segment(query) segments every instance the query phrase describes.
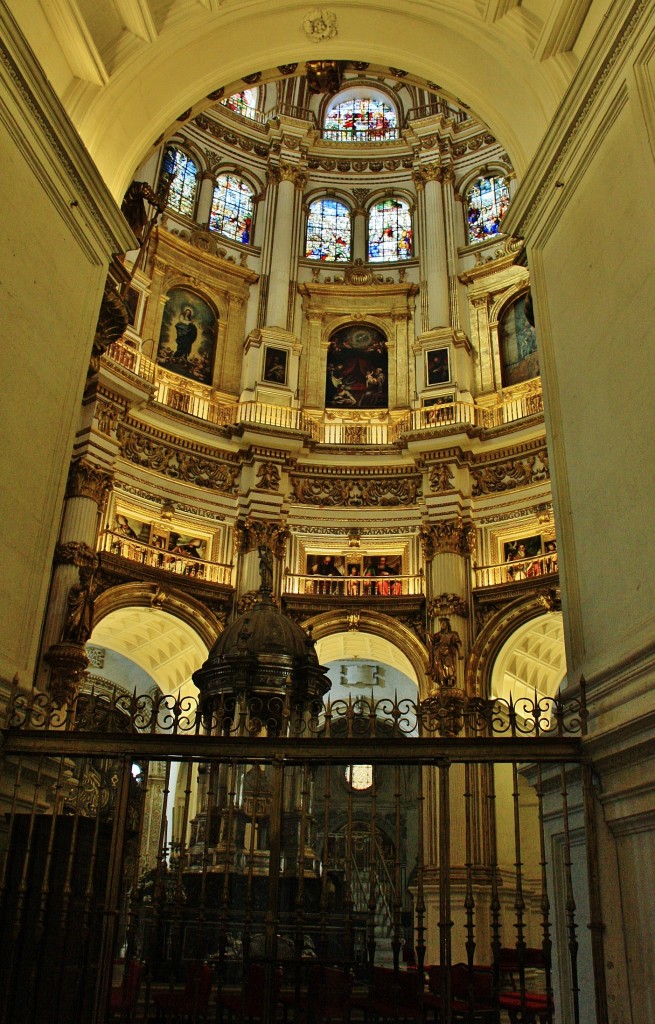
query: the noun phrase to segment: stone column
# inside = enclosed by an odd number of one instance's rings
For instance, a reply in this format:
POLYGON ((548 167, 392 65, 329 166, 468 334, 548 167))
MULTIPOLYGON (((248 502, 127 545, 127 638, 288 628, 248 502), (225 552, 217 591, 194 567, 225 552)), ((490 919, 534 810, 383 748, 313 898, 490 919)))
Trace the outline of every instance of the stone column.
POLYGON ((419 255, 421 271, 420 291, 421 333, 437 327, 446 327, 450 325, 448 270, 446 258, 446 243, 441 178, 441 168, 436 164, 425 164, 416 169, 413 176, 417 191, 419 255))
POLYGON ((325 314, 321 312, 309 312, 308 316, 309 332, 308 343, 306 347, 306 354, 304 396, 301 396, 302 404, 308 407, 323 408, 325 400, 326 353, 327 345, 321 345, 325 314))
POLYGON ((357 206, 353 209, 352 239, 351 250, 351 263, 360 258, 365 263, 367 259, 368 253, 366 225, 366 215, 365 202, 371 191, 364 189, 353 189, 353 194, 357 202, 357 206))
POLYGON ((54 559, 54 571, 45 623, 42 647, 44 653, 37 678, 39 688, 50 690, 55 699, 68 703, 74 699, 88 662, 84 649, 93 627, 93 603, 96 587, 95 576, 99 562, 96 547, 99 518, 113 484, 112 474, 82 456, 71 463, 67 485, 62 523, 54 559))
POLYGON ((208 227, 216 180, 214 175, 207 171, 202 174, 201 180, 197 207, 196 216, 197 223, 204 227, 208 227))
POLYGON ((301 192, 305 185, 308 176, 298 166, 286 163, 282 163, 272 169, 269 176, 269 187, 277 188, 277 201, 274 205, 274 232, 267 231, 267 239, 272 247, 274 237, 274 251, 268 252, 266 261, 269 267, 266 321, 267 326, 275 326, 287 330, 291 322, 290 283, 293 277, 292 269, 293 239, 297 229, 301 192))
POLYGON ((442 169, 442 187, 445 233, 450 315, 450 325, 456 330, 461 330, 461 320, 459 308, 458 283, 458 245, 461 232, 458 228, 457 219, 461 213, 461 209, 455 200, 454 185, 455 175, 452 167, 442 169))

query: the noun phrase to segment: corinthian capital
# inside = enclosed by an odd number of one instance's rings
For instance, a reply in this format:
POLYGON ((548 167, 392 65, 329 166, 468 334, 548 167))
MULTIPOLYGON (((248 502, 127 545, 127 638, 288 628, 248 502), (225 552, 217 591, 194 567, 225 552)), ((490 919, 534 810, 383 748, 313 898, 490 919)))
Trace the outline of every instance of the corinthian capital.
POLYGON ((72 462, 70 467, 66 491, 66 497, 86 497, 92 499, 99 507, 103 505, 113 486, 113 475, 101 469, 83 457, 72 462))
POLYGON ((421 525, 419 533, 424 556, 428 560, 433 558, 436 554, 449 553, 464 555, 473 554, 475 549, 475 532, 471 523, 465 523, 462 519, 458 518, 453 520, 421 525))

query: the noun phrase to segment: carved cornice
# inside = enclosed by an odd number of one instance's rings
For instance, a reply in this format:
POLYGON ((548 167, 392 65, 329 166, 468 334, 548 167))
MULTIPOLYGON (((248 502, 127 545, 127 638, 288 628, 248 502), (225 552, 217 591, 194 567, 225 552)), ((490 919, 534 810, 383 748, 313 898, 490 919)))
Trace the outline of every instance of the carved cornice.
POLYGON ((237 466, 211 456, 206 450, 196 445, 183 448, 179 445, 170 444, 144 430, 120 423, 116 432, 122 457, 139 466, 197 486, 232 494, 236 493, 239 470, 237 466))
POLYGON ((452 553, 463 556, 475 554, 475 530, 473 524, 469 522, 464 522, 460 517, 453 520, 422 524, 418 530, 424 556, 428 560, 433 559, 437 554, 452 553))
POLYGON ((82 457, 72 462, 70 466, 66 490, 66 498, 79 497, 91 498, 99 507, 102 507, 113 486, 113 475, 82 457))
POLYGON ((441 462, 431 468, 429 472, 429 483, 431 488, 434 493, 439 493, 454 489, 453 480, 453 474, 449 465, 445 462, 441 462))
POLYGON ((464 618, 468 617, 469 612, 467 604, 464 600, 457 595, 452 593, 444 593, 434 598, 428 605, 428 614, 432 619, 447 615, 456 615, 464 618))
POLYGON ((235 532, 238 552, 244 554, 261 546, 268 546, 276 557, 283 558, 287 541, 291 535, 286 526, 277 521, 253 518, 249 516, 244 520, 240 520, 235 523, 235 532))

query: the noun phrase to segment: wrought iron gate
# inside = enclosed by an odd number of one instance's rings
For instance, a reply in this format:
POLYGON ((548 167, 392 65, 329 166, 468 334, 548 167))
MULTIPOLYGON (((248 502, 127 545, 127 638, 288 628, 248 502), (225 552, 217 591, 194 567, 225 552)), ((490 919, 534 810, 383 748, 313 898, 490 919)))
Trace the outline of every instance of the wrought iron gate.
POLYGON ((584 701, 476 701, 347 701, 296 710, 285 700, 199 707, 192 699, 81 695, 72 708, 52 706, 43 695, 14 693, 3 738, 0 909, 4 953, 0 966, 0 1020, 1 1024, 169 1020, 347 1020, 603 1022, 606 1018, 591 776, 583 755, 584 701))

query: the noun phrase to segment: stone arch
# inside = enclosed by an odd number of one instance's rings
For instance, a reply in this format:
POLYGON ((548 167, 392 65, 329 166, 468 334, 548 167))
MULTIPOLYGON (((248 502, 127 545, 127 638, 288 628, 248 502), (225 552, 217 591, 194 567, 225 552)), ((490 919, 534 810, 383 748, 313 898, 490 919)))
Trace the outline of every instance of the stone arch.
POLYGON ((310 630, 314 641, 330 635, 354 630, 383 638, 399 649, 409 662, 417 678, 419 699, 423 699, 427 696, 430 684, 427 674, 429 655, 426 647, 411 629, 396 619, 372 610, 365 610, 354 612, 343 609, 337 609, 310 617, 301 623, 304 629, 310 630))
POLYGON ((207 648, 211 648, 224 628, 219 618, 204 605, 194 598, 174 589, 164 591, 157 583, 135 582, 109 588, 97 597, 94 607, 94 628, 110 613, 126 607, 157 607, 180 619, 197 633, 207 648))
POLYGON ((491 617, 478 636, 467 661, 465 691, 471 696, 489 697, 491 691, 491 678, 495 661, 501 649, 518 627, 555 609, 550 604, 544 596, 534 596, 527 599, 519 599, 505 606, 491 617))

